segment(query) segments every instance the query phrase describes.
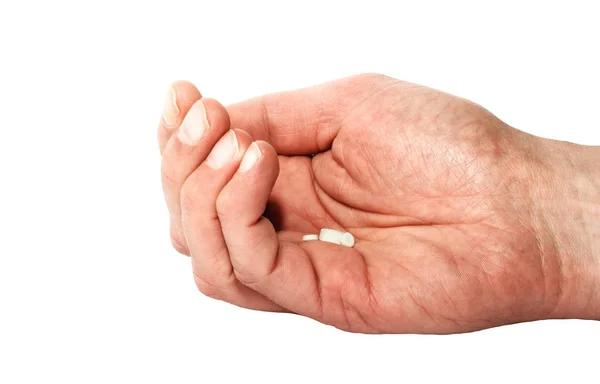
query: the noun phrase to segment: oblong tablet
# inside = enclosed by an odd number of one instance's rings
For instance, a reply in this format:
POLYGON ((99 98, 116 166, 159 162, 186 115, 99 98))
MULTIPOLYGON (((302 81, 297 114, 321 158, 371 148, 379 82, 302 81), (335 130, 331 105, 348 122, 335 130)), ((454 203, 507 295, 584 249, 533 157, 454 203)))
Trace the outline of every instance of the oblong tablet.
POLYGON ((353 247, 354 243, 355 245, 355 240, 352 234, 348 232, 346 232, 342 234, 340 240, 340 244, 347 247, 353 247))
POLYGON ((303 236, 302 240, 305 241, 319 240, 319 236, 316 234, 308 234, 303 236))
POLYGON ((336 230, 323 228, 325 229, 321 229, 319 236, 319 240, 336 244, 341 244, 341 242, 342 232, 336 230))

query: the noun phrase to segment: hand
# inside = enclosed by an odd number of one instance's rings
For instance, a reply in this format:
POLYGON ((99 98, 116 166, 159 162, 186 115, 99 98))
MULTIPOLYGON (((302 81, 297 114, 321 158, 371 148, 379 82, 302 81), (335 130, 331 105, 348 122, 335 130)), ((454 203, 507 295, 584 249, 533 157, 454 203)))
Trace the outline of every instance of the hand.
POLYGON ((171 239, 178 252, 191 255, 196 284, 205 295, 252 309, 295 312, 345 330, 357 332, 443 333, 462 332, 510 323, 555 317, 600 317, 598 290, 598 227, 592 218, 600 216, 598 179, 585 174, 583 192, 593 211, 587 214, 578 200, 568 196, 567 182, 574 167, 557 166, 560 157, 585 150, 586 165, 598 164, 598 151, 537 138, 511 128, 478 105, 447 94, 380 75, 362 75, 298 91, 265 96, 225 108, 214 100, 203 98, 194 86, 185 82, 174 83, 159 130, 164 190, 171 217, 171 239), (357 240, 353 249, 317 241, 301 242, 303 234, 318 233, 322 227, 351 232, 357 240), (586 236, 574 236, 575 211, 586 217, 586 236), (582 267, 595 263, 595 269, 582 267))

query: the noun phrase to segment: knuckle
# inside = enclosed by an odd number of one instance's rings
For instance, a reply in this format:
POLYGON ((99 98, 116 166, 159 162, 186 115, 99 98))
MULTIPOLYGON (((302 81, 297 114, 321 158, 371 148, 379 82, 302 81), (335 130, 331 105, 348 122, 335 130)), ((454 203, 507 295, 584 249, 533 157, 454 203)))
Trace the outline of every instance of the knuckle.
POLYGON ((163 138, 167 136, 171 133, 171 129, 167 126, 163 118, 161 118, 158 125, 158 133, 159 139, 163 138))
POLYGON ((216 209, 218 216, 224 218, 228 218, 237 213, 233 206, 234 202, 227 188, 223 189, 217 197, 216 202, 216 209))
POLYGON ((193 178, 189 178, 181 187, 180 192, 180 201, 182 209, 193 209, 197 203, 196 197, 198 193, 198 186, 196 182, 193 178))
POLYGON ((200 292, 206 296, 213 299, 220 300, 224 300, 225 297, 223 289, 221 288, 213 282, 208 280, 207 278, 201 277, 198 273, 194 273, 194 280, 197 287, 200 292))
POLYGON ((189 256, 189 251, 187 246, 185 240, 181 234, 173 231, 171 231, 170 238, 171 243, 173 247, 178 253, 189 256))
POLYGON ((171 132, 166 127, 163 120, 162 121, 162 117, 158 126, 157 134, 157 138, 161 155, 164 154, 165 148, 168 141, 170 137, 171 132))
POLYGON ((286 259, 280 259, 277 255, 280 250, 283 246, 279 245, 275 250, 272 248, 273 244, 268 238, 264 238, 256 244, 249 244, 246 252, 246 257, 232 260, 232 266, 237 280, 244 285, 251 287, 259 285, 261 281, 272 277, 277 269, 278 278, 284 280, 293 275, 292 264, 286 259))
POLYGON ((255 274, 248 270, 248 268, 238 266, 238 267, 234 268, 234 273, 237 280, 242 284, 250 287, 255 285, 259 283, 259 279, 255 274))
POLYGON ((161 163, 161 173, 163 177, 163 182, 166 187, 172 187, 179 184, 176 177, 173 172, 174 168, 170 160, 169 156, 163 156, 161 163))

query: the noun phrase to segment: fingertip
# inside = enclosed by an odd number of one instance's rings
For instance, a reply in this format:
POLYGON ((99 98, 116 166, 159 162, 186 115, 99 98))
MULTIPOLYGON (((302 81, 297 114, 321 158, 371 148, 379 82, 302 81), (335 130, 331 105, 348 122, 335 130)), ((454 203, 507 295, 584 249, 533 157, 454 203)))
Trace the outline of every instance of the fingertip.
POLYGON ((181 103, 181 106, 189 105, 193 104, 196 100, 200 99, 202 96, 200 92, 196 86, 190 82, 185 80, 175 80, 171 85, 171 87, 174 91, 176 95, 177 104, 181 103))
POLYGON ((253 139, 251 135, 246 131, 241 129, 235 128, 234 129, 233 127, 232 132, 233 130, 238 138, 243 138, 244 142, 246 142, 249 144, 244 147, 250 147, 250 146, 253 141, 253 139))
POLYGON ((165 98, 161 122, 164 127, 170 130, 176 129, 194 103, 202 97, 202 96, 198 89, 190 82, 182 80, 174 81, 167 91, 165 98))
POLYGON ((258 147, 260 148, 263 153, 269 153, 269 156, 277 156, 277 153, 274 147, 269 143, 265 141, 261 140, 256 140, 255 142, 258 147))
POLYGON ((214 99, 206 98, 202 98, 197 100, 192 104, 179 127, 176 135, 180 142, 189 147, 194 147, 211 131, 217 131, 217 135, 220 136, 229 130, 230 126, 229 115, 223 106, 214 99))
POLYGON ((277 176, 279 169, 279 162, 274 148, 268 143, 262 140, 258 140, 252 142, 252 143, 246 152, 242 160, 238 169, 238 173, 244 174, 249 172, 256 168, 261 169, 277 176))
POLYGON ((262 152, 260 148, 256 142, 252 142, 243 157, 238 169, 238 172, 243 173, 247 172, 263 157, 262 152))
POLYGON ((230 120, 229 115, 227 111, 224 106, 215 99, 205 97, 200 100, 203 104, 206 111, 206 116, 210 127, 218 125, 229 128, 230 126, 230 120))
POLYGON ((262 175, 268 180, 271 185, 270 187, 272 188, 279 174, 279 160, 278 155, 274 147, 269 143, 265 141, 259 140, 255 142, 257 146, 261 151, 262 155, 261 161, 263 162, 262 169, 262 175))
POLYGON ((187 113, 194 103, 202 97, 197 88, 191 82, 181 80, 173 82, 168 89, 164 100, 163 109, 159 125, 158 134, 159 150, 162 155, 167 143, 175 130, 179 127, 187 113))

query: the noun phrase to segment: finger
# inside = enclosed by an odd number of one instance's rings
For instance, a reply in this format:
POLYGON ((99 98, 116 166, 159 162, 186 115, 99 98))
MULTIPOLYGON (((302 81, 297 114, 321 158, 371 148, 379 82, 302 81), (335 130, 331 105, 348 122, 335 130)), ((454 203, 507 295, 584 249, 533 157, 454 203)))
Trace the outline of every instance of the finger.
POLYGON ((369 303, 370 292, 365 260, 357 250, 319 241, 302 242, 302 233, 276 232, 269 221, 261 216, 278 174, 278 157, 273 147, 265 142, 258 141, 253 143, 247 151, 237 172, 219 194, 217 201, 217 210, 234 273, 239 282, 262 294, 273 302, 291 311, 343 329, 361 332, 373 332, 373 328, 362 317, 361 313, 365 313, 364 303, 369 303))
POLYGON ((249 269, 260 268, 270 263, 254 263, 243 255, 249 251, 257 251, 258 246, 261 252, 272 256, 278 254, 279 240, 271 222, 262 216, 269 196, 279 173, 279 164, 277 155, 272 147, 266 142, 259 141, 253 143, 245 154, 237 172, 221 192, 217 200, 216 208, 233 266, 235 271, 248 271, 249 269))
POLYGON ((382 75, 372 74, 365 74, 335 81, 299 90, 266 95, 227 107, 233 126, 249 131, 255 140, 264 140, 272 144, 279 154, 290 155, 306 155, 324 151, 330 148, 345 119, 349 118, 354 110, 358 108, 372 95, 399 81, 382 75))
POLYGON ((190 174, 203 162, 215 144, 223 134, 229 130, 230 126, 228 115, 224 107, 215 100, 205 98, 196 101, 190 108, 179 128, 166 145, 162 159, 162 182, 165 198, 170 216, 170 224, 171 240, 177 251, 183 254, 190 254, 181 228, 181 205, 180 201, 181 187, 190 174))
MULTIPOLYGON (((315 318, 319 318, 318 293, 315 274, 310 259, 295 243, 280 240, 271 223, 262 214, 278 174, 278 159, 274 148, 264 141, 258 141, 253 143, 244 156, 240 168, 221 192, 217 200, 217 212, 236 278, 245 285, 257 290, 278 304, 295 312, 315 318)), ((298 240, 302 236, 294 235, 298 240)))
POLYGON ((279 311, 284 310, 261 295, 238 282, 235 278, 222 232, 216 209, 216 203, 218 195, 234 174, 246 150, 250 146, 252 139, 250 135, 244 131, 238 130, 230 130, 219 139, 206 159, 186 180, 181 190, 182 218, 183 232, 192 257, 192 263, 195 279, 199 289, 208 296, 226 301, 243 307, 262 310, 279 311))
POLYGON ((158 138, 160 153, 163 154, 166 145, 169 139, 179 126, 194 102, 201 98, 201 94, 194 85, 186 81, 176 81, 170 87, 165 98, 163 110, 158 129, 158 138))

